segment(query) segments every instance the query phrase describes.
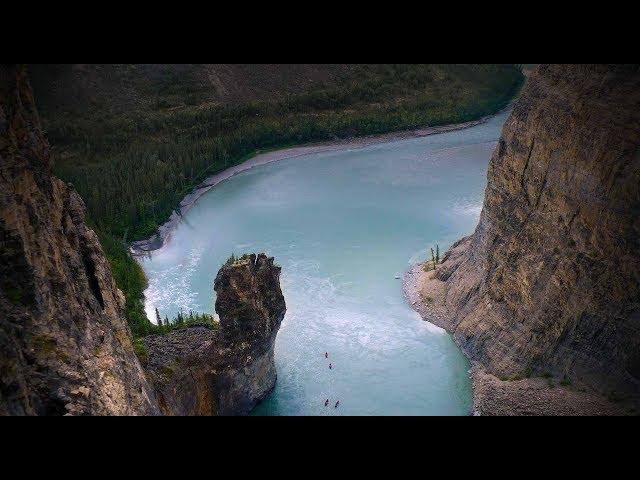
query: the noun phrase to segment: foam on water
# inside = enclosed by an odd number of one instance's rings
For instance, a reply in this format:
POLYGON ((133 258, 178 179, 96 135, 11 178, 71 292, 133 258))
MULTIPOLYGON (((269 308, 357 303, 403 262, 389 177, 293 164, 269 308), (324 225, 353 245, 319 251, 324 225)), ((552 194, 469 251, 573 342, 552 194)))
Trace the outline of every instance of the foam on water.
POLYGON ((277 386, 272 394, 254 410, 254 414, 325 415, 356 414, 467 414, 472 406, 467 362, 446 331, 422 320, 403 300, 400 276, 410 265, 425 258, 430 247, 439 244, 441 252, 461 236, 472 232, 481 211, 487 164, 507 115, 502 114, 482 125, 465 130, 354 149, 320 153, 254 168, 223 182, 203 196, 174 233, 170 243, 142 262, 150 281, 145 300, 147 313, 154 320, 156 306, 163 317, 191 309, 213 313, 213 278, 230 253, 266 251, 282 266, 281 282, 288 309, 276 341, 277 386), (341 401, 338 409, 331 408, 337 399, 341 401), (323 407, 327 397, 332 405, 323 407))

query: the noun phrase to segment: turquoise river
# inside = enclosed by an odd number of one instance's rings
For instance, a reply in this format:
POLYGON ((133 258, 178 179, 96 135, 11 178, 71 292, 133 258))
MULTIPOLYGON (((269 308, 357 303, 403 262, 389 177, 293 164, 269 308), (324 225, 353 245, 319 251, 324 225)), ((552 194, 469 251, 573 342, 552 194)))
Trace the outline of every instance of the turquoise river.
POLYGON ((236 175, 211 189, 190 209, 165 246, 141 261, 149 279, 145 305, 150 318, 155 318, 154 309, 170 317, 182 309, 214 313, 213 281, 218 270, 231 253, 262 252, 274 257, 282 269, 281 282, 288 309, 276 341, 275 359, 278 374, 277 387, 252 413, 263 415, 467 415, 472 403, 468 363, 447 332, 419 318, 403 298, 401 277, 410 265, 425 258, 429 247, 445 249, 460 237, 472 232, 479 218, 486 181, 487 164, 508 113, 502 113, 472 128, 368 146, 306 155, 256 167, 236 175))

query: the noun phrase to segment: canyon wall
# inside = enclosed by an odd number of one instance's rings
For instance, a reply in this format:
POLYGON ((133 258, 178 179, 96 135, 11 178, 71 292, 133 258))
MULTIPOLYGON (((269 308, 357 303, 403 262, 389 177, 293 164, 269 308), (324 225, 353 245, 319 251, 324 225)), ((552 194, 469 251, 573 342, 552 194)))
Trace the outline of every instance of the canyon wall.
POLYGON ((262 254, 251 254, 229 262, 219 270, 213 286, 217 295, 215 308, 219 318, 218 328, 191 327, 174 331, 166 335, 152 335, 144 339, 148 354, 145 366, 149 379, 153 383, 162 412, 167 415, 247 415, 275 386, 274 344, 280 324, 285 314, 286 308, 279 281, 280 267, 274 264, 274 259, 262 254))
POLYGON ((426 316, 453 332, 454 338, 470 358, 500 378, 522 378, 532 376, 555 376, 592 387, 605 394, 637 395, 640 390, 640 69, 638 65, 541 65, 529 78, 507 122, 490 162, 483 210, 475 232, 454 245, 435 272, 423 273, 422 296, 430 305, 426 316))
POLYGON ((273 354, 276 335, 286 309, 279 282, 280 268, 263 254, 245 256, 221 267, 215 281, 220 328, 193 327, 177 329, 165 335, 147 337, 138 352, 147 368, 145 373, 134 350, 133 339, 124 315, 124 297, 117 288, 96 234, 86 226, 84 204, 72 187, 51 175, 50 148, 43 134, 24 67, 3 65, 0 71, 0 415, 189 415, 246 414, 275 386, 276 376, 273 354))
POLYGON ((4 65, 0 67, 0 400, 0 415, 109 415, 158 414, 159 409, 134 352, 131 334, 124 317, 124 298, 116 286, 96 235, 84 222, 84 204, 73 188, 52 176, 48 144, 42 132, 24 67, 4 65))

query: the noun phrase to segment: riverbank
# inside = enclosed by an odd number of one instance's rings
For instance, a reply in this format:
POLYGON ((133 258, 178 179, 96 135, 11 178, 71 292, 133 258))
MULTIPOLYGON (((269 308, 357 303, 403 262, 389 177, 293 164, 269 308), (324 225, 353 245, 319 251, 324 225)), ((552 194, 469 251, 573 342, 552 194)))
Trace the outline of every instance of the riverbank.
POLYGON ((361 148, 393 141, 420 137, 470 128, 481 124, 511 108, 510 104, 498 112, 473 121, 456 124, 394 132, 377 135, 340 139, 333 141, 315 143, 259 153, 242 163, 226 169, 205 179, 192 192, 185 196, 166 222, 158 228, 158 233, 146 239, 133 242, 130 246, 131 255, 143 256, 161 248, 169 241, 172 233, 179 224, 184 216, 206 192, 223 181, 252 168, 287 159, 297 158, 318 153, 361 148))
MULTIPOLYGON (((472 364, 469 373, 472 382, 473 408, 470 414, 488 416, 545 415, 628 415, 628 406, 623 403, 615 403, 596 392, 591 391, 582 385, 566 384, 566 380, 549 376, 541 377, 528 377, 524 376, 507 379, 501 379, 490 373, 481 362, 473 359, 463 339, 455 334, 456 326, 446 304, 446 284, 438 279, 434 270, 424 271, 422 264, 413 264, 405 274, 403 280, 403 290, 405 297, 413 309, 419 313, 423 320, 443 328, 452 335, 455 342, 472 364)), ((448 260, 454 261, 467 249, 469 237, 465 237, 454 244, 446 254, 438 269, 450 267, 448 260)))

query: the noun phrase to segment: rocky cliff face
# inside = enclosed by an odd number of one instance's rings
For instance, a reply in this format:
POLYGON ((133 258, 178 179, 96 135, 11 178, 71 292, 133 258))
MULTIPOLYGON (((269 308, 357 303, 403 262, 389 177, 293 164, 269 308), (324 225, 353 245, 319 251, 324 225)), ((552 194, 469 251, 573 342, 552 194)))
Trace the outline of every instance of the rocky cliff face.
POLYGON ((0 69, 0 401, 0 414, 9 415, 106 414, 127 415, 160 413, 133 349, 131 334, 124 319, 122 294, 116 286, 96 235, 84 222, 84 203, 71 187, 52 176, 48 144, 43 135, 35 108, 32 93, 23 68, 3 65, 0 69))
POLYGON ((145 368, 154 386, 161 409, 166 415, 233 415, 246 414, 273 389, 276 379, 274 360, 274 342, 286 308, 279 281, 280 269, 264 254, 251 254, 223 266, 218 273, 213 286, 217 295, 215 308, 220 320, 218 329, 193 327, 177 330, 163 336, 149 336, 144 339, 149 356, 145 368))
POLYGON ((422 274, 422 298, 428 300, 427 317, 449 329, 468 356, 500 379, 550 375, 582 384, 609 395, 637 395, 640 391, 640 70, 638 66, 542 65, 531 75, 504 129, 489 166, 487 187, 480 221, 473 235, 460 241, 446 254, 438 271, 422 274))
POLYGON ((147 365, 154 387, 148 383, 133 348, 131 333, 124 318, 124 298, 116 286, 96 235, 84 222, 84 204, 72 187, 52 176, 48 144, 42 132, 24 67, 1 66, 0 74, 0 415, 150 415, 163 413, 176 415, 245 414, 273 388, 276 379, 273 351, 276 334, 285 312, 285 305, 279 283, 280 268, 263 254, 246 256, 222 268, 215 281, 220 328, 192 327, 145 339, 149 353, 147 365))

